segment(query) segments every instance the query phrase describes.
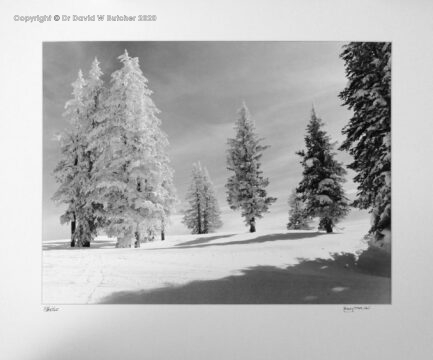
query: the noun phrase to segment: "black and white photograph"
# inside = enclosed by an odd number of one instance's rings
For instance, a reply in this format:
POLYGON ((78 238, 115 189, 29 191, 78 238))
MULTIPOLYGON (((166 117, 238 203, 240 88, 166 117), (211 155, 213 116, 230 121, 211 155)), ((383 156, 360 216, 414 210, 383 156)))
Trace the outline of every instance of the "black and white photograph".
POLYGON ((0 5, 0 107, 0 359, 10 360, 325 360, 430 360, 433 353, 433 258, 431 193, 433 138, 433 2, 426 0, 403 1, 306 0, 163 0, 55 1, 3 0, 0 5))
POLYGON ((234 42, 47 42, 43 44, 43 156, 43 304, 391 304, 391 46, 389 42, 234 42))

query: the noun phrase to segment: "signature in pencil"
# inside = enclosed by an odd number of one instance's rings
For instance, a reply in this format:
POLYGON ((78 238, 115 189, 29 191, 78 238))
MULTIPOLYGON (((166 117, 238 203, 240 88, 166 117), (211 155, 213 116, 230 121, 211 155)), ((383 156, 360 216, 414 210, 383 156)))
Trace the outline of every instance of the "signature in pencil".
POLYGON ((54 306, 44 306, 43 311, 46 312, 55 312, 59 311, 59 308, 54 306))
POLYGON ((370 310, 371 307, 369 306, 344 306, 343 308, 343 312, 350 312, 352 313, 358 311, 370 310))

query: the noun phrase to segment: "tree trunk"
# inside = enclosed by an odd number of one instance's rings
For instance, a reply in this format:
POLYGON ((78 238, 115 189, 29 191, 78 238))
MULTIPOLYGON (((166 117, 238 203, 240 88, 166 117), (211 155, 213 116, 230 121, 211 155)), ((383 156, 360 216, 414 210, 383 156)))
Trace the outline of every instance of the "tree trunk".
POLYGON ((201 234, 202 234, 202 229, 201 216, 201 212, 200 201, 197 194, 197 221, 198 233, 201 234))
POLYGON ((138 231, 136 231, 135 234, 135 241, 134 246, 135 248, 139 248, 140 246, 140 235, 138 231))
POLYGON ((325 229, 327 233, 332 233, 333 231, 333 229, 331 223, 326 223, 325 225, 325 229))
POLYGON ((75 247, 90 247, 90 235, 84 230, 89 230, 87 229, 83 229, 83 225, 81 224, 79 224, 77 231, 76 230, 74 239, 75 243, 75 247))
POLYGON ((250 221, 250 227, 249 232, 254 233, 252 232, 256 232, 255 224, 255 220, 253 217, 250 221))
POLYGON ((208 229, 209 226, 208 221, 208 215, 207 213, 208 209, 208 205, 206 202, 203 211, 203 219, 202 232, 203 234, 207 234, 209 232, 208 229))
POLYGON ((71 247, 75 247, 75 236, 74 238, 75 233, 75 229, 76 225, 75 221, 71 221, 71 241, 70 245, 71 247))
POLYGON ((164 241, 165 239, 165 232, 163 228, 161 231, 161 241, 164 241))
POLYGON ((76 224, 75 213, 73 216, 74 219, 71 222, 71 244, 70 242, 71 247, 75 247, 75 238, 76 224))

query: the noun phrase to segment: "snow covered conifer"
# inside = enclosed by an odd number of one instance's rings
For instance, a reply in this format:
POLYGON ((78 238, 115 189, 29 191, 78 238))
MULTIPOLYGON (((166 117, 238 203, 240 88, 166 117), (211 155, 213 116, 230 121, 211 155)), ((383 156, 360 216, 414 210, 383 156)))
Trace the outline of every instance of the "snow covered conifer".
POLYGON ((184 214, 183 223, 191 230, 193 234, 204 234, 209 233, 222 226, 219 207, 213 186, 206 168, 203 169, 200 163, 193 164, 191 183, 187 195, 188 207, 184 214))
POLYGON ((86 82, 83 93, 83 117, 80 129, 82 144, 82 168, 82 177, 80 203, 79 211, 77 213, 77 232, 76 237, 79 245, 80 241, 85 246, 90 246, 91 241, 93 240, 103 223, 103 216, 101 212, 101 205, 94 201, 92 196, 93 188, 93 182, 94 164, 96 156, 96 149, 91 149, 89 146, 91 139, 89 135, 98 125, 101 112, 103 109, 104 98, 106 89, 101 78, 103 74, 99 65, 99 61, 95 58, 91 66, 86 82))
POLYGON ((97 206, 90 200, 91 182, 94 157, 93 152, 88 150, 89 139, 88 135, 96 125, 96 118, 99 113, 103 88, 103 83, 100 78, 102 73, 99 67, 99 62, 95 59, 90 70, 88 79, 84 79, 80 69, 77 80, 73 84, 73 94, 74 98, 66 103, 64 116, 69 120, 72 127, 61 135, 61 146, 62 158, 54 171, 56 178, 60 185, 54 196, 54 200, 69 205, 66 211, 61 218, 61 222, 71 222, 71 246, 88 247, 96 234, 99 220, 97 213, 97 206))
POLYGON ((342 185, 346 171, 340 163, 334 159, 333 146, 330 142, 329 137, 323 129, 323 122, 317 117, 313 107, 311 114, 311 118, 307 128, 307 133, 305 137, 305 149, 296 153, 302 157, 301 163, 303 167, 303 178, 298 186, 297 191, 305 205, 305 215, 320 218, 319 229, 323 229, 328 232, 332 232, 335 225, 339 220, 346 216, 349 210, 347 202, 342 185))
POLYGON ((185 211, 183 219, 183 223, 191 230, 193 234, 202 234, 203 232, 202 216, 203 208, 203 186, 202 171, 200 163, 196 163, 198 164, 193 164, 192 173, 192 177, 190 186, 186 198, 188 202, 189 206, 185 211))
POLYGON ((203 191, 204 201, 203 224, 203 233, 209 233, 213 232, 222 226, 222 222, 220 216, 220 211, 218 203, 213 184, 210 178, 207 168, 203 168, 203 191))
POLYGON ((227 199, 231 209, 234 210, 241 209, 246 224, 249 228, 250 232, 256 232, 256 220, 269 210, 269 206, 277 199, 267 196, 266 189, 270 181, 263 176, 260 160, 264 151, 268 146, 260 145, 261 140, 255 132, 254 122, 250 118, 249 112, 244 102, 238 113, 239 116, 236 122, 235 127, 236 133, 235 138, 228 140, 227 169, 233 173, 229 178, 226 185, 227 191, 227 199))
POLYGON ((80 185, 78 179, 78 175, 80 171, 79 162, 81 153, 80 140, 81 142, 80 127, 82 121, 83 97, 83 90, 85 85, 85 81, 81 70, 79 70, 77 80, 72 84, 73 90, 73 99, 68 101, 65 106, 65 111, 64 115, 72 127, 60 135, 61 158, 54 170, 54 175, 59 186, 53 197, 54 201, 65 204, 67 207, 65 213, 61 215, 60 219, 61 223, 71 223, 71 246, 75 246, 76 216, 78 205, 77 196, 80 190, 80 185))
POLYGON ((172 182, 172 173, 165 150, 168 145, 167 137, 160 128, 160 121, 157 116, 159 112, 151 98, 152 91, 148 88, 147 81, 140 68, 138 58, 131 58, 126 51, 119 58, 123 66, 111 75, 111 85, 105 104, 105 109, 93 134, 90 148, 101 149, 95 162, 94 187, 93 197, 103 206, 104 228, 108 235, 117 237, 117 247, 125 247, 138 246, 143 239, 152 236, 166 218, 172 205, 174 196, 172 182))
POLYGON ((391 226, 391 71, 391 43, 353 42, 344 47, 341 57, 345 62, 346 74, 348 81, 346 88, 340 93, 340 97, 346 106, 354 112, 352 117, 342 131, 346 138, 341 146, 341 150, 346 150, 353 156, 354 160, 348 167, 357 172, 354 181, 358 183, 358 191, 354 206, 363 209, 369 209, 372 213, 372 225, 370 230, 375 236, 376 240, 380 240, 385 230, 390 230, 391 226))
POLYGON ((289 213, 289 221, 287 225, 287 230, 305 230, 309 229, 309 222, 310 218, 306 214, 305 208, 305 204, 303 203, 301 198, 294 188, 289 198, 289 207, 290 205, 289 213))
POLYGON ((76 194, 79 190, 79 189, 76 179, 78 171, 78 137, 71 131, 69 132, 65 132, 60 136, 61 158, 54 170, 54 176, 59 184, 58 188, 53 196, 53 200, 59 203, 66 205, 66 210, 60 217, 60 221, 62 224, 69 223, 71 224, 71 246, 75 247, 76 215, 76 194))

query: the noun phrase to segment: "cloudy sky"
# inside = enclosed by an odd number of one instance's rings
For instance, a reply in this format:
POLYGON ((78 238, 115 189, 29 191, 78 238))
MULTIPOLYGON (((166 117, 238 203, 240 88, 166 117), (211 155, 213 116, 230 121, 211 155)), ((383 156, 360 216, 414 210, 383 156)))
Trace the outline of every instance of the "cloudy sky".
MULTIPOLYGON (((104 79, 108 83, 112 72, 121 66, 117 58, 126 48, 131 56, 139 58, 142 71, 149 81, 149 87, 154 91, 153 100, 161 111, 162 126, 170 141, 169 153, 175 173, 175 183, 180 201, 178 210, 182 209, 189 181, 192 162, 199 161, 208 168, 218 194, 224 225, 221 231, 246 231, 239 213, 231 211, 226 204, 224 185, 228 175, 225 165, 227 138, 232 137, 238 108, 245 101, 256 124, 257 132, 265 139, 264 144, 271 145, 262 158, 264 174, 270 178, 269 195, 279 198, 271 210, 257 225, 258 231, 271 227, 283 230, 287 221, 287 197, 300 180, 302 170, 295 152, 303 148, 304 134, 313 103, 319 117, 325 122, 327 131, 334 141, 342 143, 341 130, 350 118, 350 112, 342 106, 338 94, 346 84, 343 61, 339 57, 343 43, 332 42, 52 42, 43 44, 43 91, 43 240, 69 237, 69 226, 60 226, 59 217, 63 209, 52 202, 51 198, 57 187, 52 173, 61 153, 54 135, 69 125, 62 115, 66 101, 71 98, 71 85, 81 68, 86 75, 93 59, 97 57, 101 63, 104 79)), ((184 234, 189 232, 182 224, 180 214, 173 216, 169 234, 184 234)), ((345 187, 349 197, 353 197, 355 186, 351 180, 353 173, 349 172, 345 187)), ((338 158, 346 164, 350 162, 349 155, 338 152, 338 158)), ((352 212, 352 217, 361 216, 358 212, 352 212)))

